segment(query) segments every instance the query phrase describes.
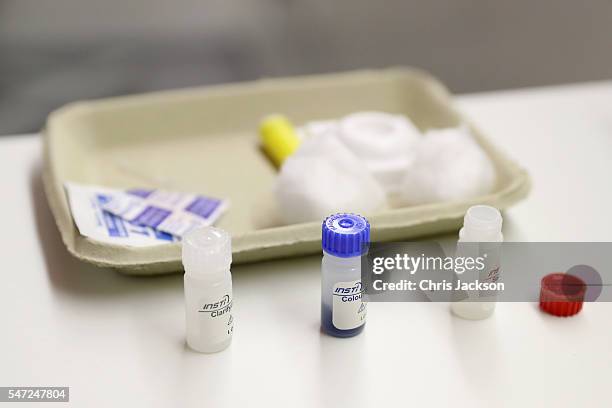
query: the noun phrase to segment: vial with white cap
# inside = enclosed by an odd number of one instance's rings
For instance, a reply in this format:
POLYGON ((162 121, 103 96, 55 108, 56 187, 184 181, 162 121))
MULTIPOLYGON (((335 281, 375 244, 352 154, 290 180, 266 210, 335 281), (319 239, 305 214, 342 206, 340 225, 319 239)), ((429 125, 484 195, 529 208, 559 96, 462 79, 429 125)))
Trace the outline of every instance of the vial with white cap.
POLYGON ((363 332, 366 319, 367 305, 362 299, 361 264, 361 256, 367 252, 370 240, 370 224, 365 218, 355 214, 339 213, 326 218, 322 225, 322 246, 323 250, 321 296, 321 328, 327 334, 338 337, 351 337, 363 332))
MULTIPOLYGON (((499 279, 500 267, 500 251, 503 240, 502 227, 503 220, 500 211, 492 206, 482 205, 477 205, 469 208, 464 217, 464 224, 459 233, 458 252, 470 252, 470 256, 474 257, 481 256, 486 253, 485 269, 479 272, 478 280, 495 282, 499 279), (463 242, 468 243, 481 243, 477 246, 469 244, 462 247, 463 242), (471 253, 477 250, 484 253, 471 253)), ((468 292, 468 299, 451 303, 451 311, 458 317, 471 320, 478 320, 486 318, 493 314, 496 304, 494 298, 482 298, 478 292, 468 292)), ((457 256, 466 255, 457 253, 457 256)))
POLYGON ((231 341, 233 331, 232 302, 232 281, 230 267, 232 259, 230 235, 222 229, 211 227, 203 227, 191 230, 183 237, 182 246, 182 260, 185 270, 184 283, 186 310, 186 336, 189 347, 197 351, 205 353, 212 353, 220 351, 228 347, 231 341))

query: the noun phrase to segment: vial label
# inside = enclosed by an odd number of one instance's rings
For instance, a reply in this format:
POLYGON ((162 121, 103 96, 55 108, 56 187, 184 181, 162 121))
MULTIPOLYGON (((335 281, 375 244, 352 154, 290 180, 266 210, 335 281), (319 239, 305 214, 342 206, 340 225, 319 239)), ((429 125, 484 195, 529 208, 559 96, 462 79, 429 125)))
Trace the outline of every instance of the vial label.
POLYGON ((333 286, 332 320, 333 324, 337 329, 344 330, 354 329, 364 324, 367 312, 367 304, 362 301, 362 288, 361 279, 347 282, 338 282, 333 286))
MULTIPOLYGON (((481 252, 477 255, 484 257, 484 267, 478 277, 478 282, 491 283, 496 283, 500 281, 500 267, 501 245, 500 243, 482 243, 478 245, 481 252)), ((495 298, 498 293, 494 290, 479 290, 476 297, 483 298, 495 298)))
POLYGON ((232 305, 232 298, 230 294, 225 294, 220 299, 216 298, 205 298, 200 301, 200 306, 197 311, 200 322, 200 334, 203 338, 207 338, 221 341, 226 338, 231 336, 233 332, 233 318, 231 313, 232 305))

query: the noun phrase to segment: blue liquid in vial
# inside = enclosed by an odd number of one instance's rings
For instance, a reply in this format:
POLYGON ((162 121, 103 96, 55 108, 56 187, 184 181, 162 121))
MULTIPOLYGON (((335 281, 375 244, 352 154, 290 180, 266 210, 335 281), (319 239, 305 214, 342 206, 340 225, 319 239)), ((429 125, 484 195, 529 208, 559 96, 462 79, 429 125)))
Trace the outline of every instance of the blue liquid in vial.
POLYGON ((321 308, 321 328, 323 332, 329 335, 336 337, 343 337, 341 338, 351 337, 355 336, 362 332, 365 326, 365 322, 361 325, 353 329, 343 330, 337 328, 333 325, 332 314, 332 308, 322 303, 321 308))

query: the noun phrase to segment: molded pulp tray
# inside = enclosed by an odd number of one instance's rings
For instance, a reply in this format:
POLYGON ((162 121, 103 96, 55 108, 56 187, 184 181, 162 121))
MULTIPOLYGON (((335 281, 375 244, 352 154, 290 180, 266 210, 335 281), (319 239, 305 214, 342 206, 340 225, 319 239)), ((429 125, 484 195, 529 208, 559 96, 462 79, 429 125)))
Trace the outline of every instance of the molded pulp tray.
MULTIPOLYGON (((43 174, 46 194, 64 242, 70 252, 80 259, 100 265, 114 267, 131 274, 153 274, 182 270, 180 244, 169 244, 150 247, 130 247, 96 242, 80 235, 72 219, 63 187, 66 181, 120 188, 135 187, 156 187, 206 194, 231 200, 231 206, 217 225, 233 234, 233 263, 248 262, 320 252, 320 222, 282 226, 275 220, 274 202, 271 189, 277 171, 259 148, 257 131, 260 118, 278 112, 286 115, 298 126, 310 120, 333 119, 356 111, 375 110, 408 115, 420 129, 454 126, 467 121, 453 108, 448 91, 428 74, 413 69, 388 69, 282 79, 268 79, 251 82, 74 103, 60 109, 49 116, 45 132, 45 161, 43 174)), ((466 201, 423 205, 366 214, 372 224, 372 239, 377 241, 402 240, 459 229, 465 209, 476 203, 486 203, 502 209, 524 197, 529 189, 529 178, 526 172, 496 149, 472 126, 476 138, 492 159, 498 172, 498 184, 491 194, 466 201)))

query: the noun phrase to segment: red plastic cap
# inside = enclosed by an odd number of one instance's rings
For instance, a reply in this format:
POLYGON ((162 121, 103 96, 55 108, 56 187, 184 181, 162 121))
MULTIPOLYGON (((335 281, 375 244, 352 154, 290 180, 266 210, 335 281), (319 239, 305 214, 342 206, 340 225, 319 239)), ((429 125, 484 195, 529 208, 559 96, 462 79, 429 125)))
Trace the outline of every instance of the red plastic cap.
POLYGON ((576 276, 563 273, 555 273, 544 276, 541 281, 540 307, 543 311, 556 316, 568 317, 577 314, 582 309, 584 297, 586 292, 586 285, 584 281, 576 276))

